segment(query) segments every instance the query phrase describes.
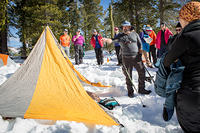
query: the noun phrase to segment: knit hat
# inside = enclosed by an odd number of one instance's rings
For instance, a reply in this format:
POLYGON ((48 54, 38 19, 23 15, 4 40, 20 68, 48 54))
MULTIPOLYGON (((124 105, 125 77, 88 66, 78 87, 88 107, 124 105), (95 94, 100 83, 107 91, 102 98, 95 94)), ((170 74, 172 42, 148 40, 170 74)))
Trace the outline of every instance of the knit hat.
POLYGON ((180 28, 179 27, 181 28, 182 27, 179 21, 178 24, 177 23, 176 28, 180 28))
POLYGON ((116 31, 120 29, 117 27, 114 28, 115 32, 116 31))
POLYGON ((179 13, 179 17, 189 22, 200 19, 200 2, 194 1, 190 1, 192 2, 189 2, 181 8, 181 9, 179 13))
POLYGON ((167 23, 163 22, 159 25, 162 26, 166 26, 166 24, 167 23))

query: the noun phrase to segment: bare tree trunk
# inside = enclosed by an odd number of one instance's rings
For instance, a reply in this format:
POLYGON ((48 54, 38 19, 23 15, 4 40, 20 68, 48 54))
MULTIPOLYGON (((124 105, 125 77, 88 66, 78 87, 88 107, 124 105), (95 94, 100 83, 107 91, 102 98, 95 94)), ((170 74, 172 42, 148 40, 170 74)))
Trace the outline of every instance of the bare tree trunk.
POLYGON ((8 54, 7 40, 7 31, 3 31, 1 32, 0 33, 0 53, 7 54, 8 54))
POLYGON ((9 54, 8 51, 7 43, 8 31, 8 24, 7 11, 5 13, 6 21, 5 19, 5 24, 0 32, 0 52, 4 54, 9 54))
MULTIPOLYGON (((114 38, 114 23, 113 16, 113 12, 112 8, 113 0, 112 0, 110 5, 109 6, 109 15, 111 30, 111 38, 114 38)), ((106 43, 106 47, 109 52, 112 51, 113 45, 107 45, 106 43)))
POLYGON ((110 4, 109 7, 109 16, 111 24, 111 37, 114 38, 114 23, 112 9, 112 4, 110 4))
POLYGON ((27 55, 26 43, 25 39, 26 41, 26 36, 23 28, 22 30, 22 34, 23 38, 22 41, 23 39, 22 43, 21 56, 22 59, 26 59, 27 55))
POLYGON ((160 12, 160 23, 163 23, 164 21, 164 0, 160 0, 159 10, 160 12))
POLYGON ((27 55, 26 46, 26 44, 23 40, 23 45, 21 50, 22 54, 21 52, 21 57, 22 59, 26 59, 27 55))

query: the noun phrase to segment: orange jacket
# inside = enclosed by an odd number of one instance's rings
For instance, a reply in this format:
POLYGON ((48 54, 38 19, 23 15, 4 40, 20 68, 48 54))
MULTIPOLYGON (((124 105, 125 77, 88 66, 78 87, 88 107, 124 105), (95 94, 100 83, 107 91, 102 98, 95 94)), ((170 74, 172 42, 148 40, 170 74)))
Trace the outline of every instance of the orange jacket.
POLYGON ((155 45, 156 43, 156 35, 154 31, 152 30, 150 34, 148 35, 153 39, 152 42, 151 41, 150 45, 155 45))
POLYGON ((61 45, 65 47, 69 47, 70 45, 70 41, 71 39, 69 35, 61 35, 60 38, 61 45))

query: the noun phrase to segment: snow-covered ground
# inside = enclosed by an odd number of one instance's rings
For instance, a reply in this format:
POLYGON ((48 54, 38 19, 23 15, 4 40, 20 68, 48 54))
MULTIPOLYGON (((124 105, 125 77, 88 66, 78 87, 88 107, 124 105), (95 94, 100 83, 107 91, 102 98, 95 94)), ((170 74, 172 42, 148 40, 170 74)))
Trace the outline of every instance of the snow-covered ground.
MULTIPOLYGON (((39 121, 31 119, 26 119, 18 118, 11 120, 3 120, 0 115, 0 133, 58 133, 119 133, 117 132, 126 133, 183 133, 177 121, 176 113, 169 122, 165 122, 162 118, 162 110, 164 99, 156 95, 153 88, 153 84, 146 82, 146 89, 152 90, 152 93, 149 95, 140 95, 135 92, 135 98, 128 98, 126 88, 125 79, 120 66, 117 66, 117 60, 115 55, 104 52, 104 62, 105 62, 102 66, 98 66, 96 60, 94 51, 87 51, 84 59, 84 63, 78 66, 75 66, 78 71, 84 76, 91 81, 96 82, 101 82, 106 85, 112 85, 112 88, 100 88, 87 85, 83 84, 85 89, 89 91, 94 92, 102 98, 109 97, 114 97, 119 102, 121 106, 115 107, 112 111, 114 115, 124 126, 124 128, 117 126, 108 127, 100 125, 87 125, 83 123, 79 123, 67 121, 57 121, 54 123, 48 122, 45 124, 46 121, 39 121), (143 108, 140 100, 141 98, 143 102, 147 107, 143 108), (109 62, 107 62, 107 58, 109 58, 109 62)), ((17 69, 19 65, 15 66, 5 66, 0 68, 0 85, 7 80, 17 69)), ((136 71, 134 68, 133 73, 133 81, 137 88, 138 81, 137 83, 138 76, 136 71)), ((155 76, 155 69, 148 69, 151 74, 155 76)), ((72 61, 74 64, 74 58, 72 61)))

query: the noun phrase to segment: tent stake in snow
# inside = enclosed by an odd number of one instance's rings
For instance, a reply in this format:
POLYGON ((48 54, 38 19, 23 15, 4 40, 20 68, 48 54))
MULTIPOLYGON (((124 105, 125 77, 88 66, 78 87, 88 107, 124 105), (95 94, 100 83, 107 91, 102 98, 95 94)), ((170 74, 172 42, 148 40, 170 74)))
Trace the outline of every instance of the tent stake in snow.
MULTIPOLYGON (((123 63, 122 64, 123 68, 124 66, 125 71, 128 76, 129 80, 130 80, 133 87, 136 92, 138 92, 134 84, 133 83, 133 82, 129 74, 127 69, 123 63)), ((143 102, 141 98, 139 96, 140 102, 141 102, 143 107, 147 107, 146 106, 143 102)))

